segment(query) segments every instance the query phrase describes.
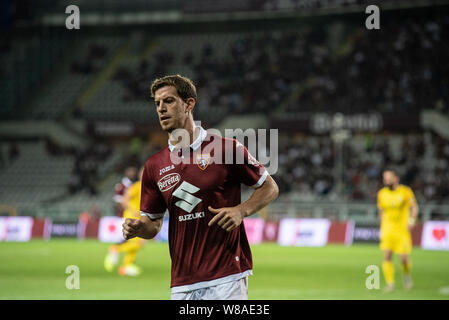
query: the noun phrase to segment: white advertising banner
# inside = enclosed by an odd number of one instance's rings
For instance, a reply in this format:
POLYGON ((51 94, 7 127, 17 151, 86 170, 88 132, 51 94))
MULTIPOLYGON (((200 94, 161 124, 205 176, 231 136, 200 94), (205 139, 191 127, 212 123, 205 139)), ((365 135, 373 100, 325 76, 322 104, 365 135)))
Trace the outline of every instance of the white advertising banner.
POLYGON ((163 223, 160 232, 156 235, 155 240, 161 242, 168 242, 168 237, 169 231, 168 233, 169 227, 169 217, 165 216, 163 219, 163 223))
POLYGON ((6 219, 8 218, 4 217, 0 217, 0 241, 5 241, 6 239, 6 219))
POLYGON ((327 219, 281 219, 279 227, 278 244, 285 246, 323 246, 327 244, 330 221, 327 219))
POLYGON ((105 216, 101 218, 99 224, 98 237, 101 242, 107 242, 118 243, 124 241, 122 230, 122 225, 124 221, 122 218, 114 216, 105 216))
POLYGON ((423 226, 422 237, 421 242, 421 246, 423 249, 438 250, 449 250, 449 221, 426 221, 423 226))
POLYGON ((0 217, 0 241, 12 241, 25 242, 30 240, 32 231, 33 223, 33 217, 0 217))

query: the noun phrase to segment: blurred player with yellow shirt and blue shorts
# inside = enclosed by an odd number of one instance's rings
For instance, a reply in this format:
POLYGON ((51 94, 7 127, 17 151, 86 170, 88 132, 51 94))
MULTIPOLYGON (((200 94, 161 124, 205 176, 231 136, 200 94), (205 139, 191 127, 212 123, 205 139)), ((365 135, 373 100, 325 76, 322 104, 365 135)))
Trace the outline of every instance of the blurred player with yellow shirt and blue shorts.
POLYGON ((412 190, 408 187, 399 183, 399 178, 396 172, 390 168, 383 171, 383 181, 384 187, 377 193, 377 203, 379 212, 380 226, 380 248, 384 253, 384 259, 382 265, 382 269, 386 284, 385 291, 388 292, 394 290, 394 266, 392 260, 393 253, 399 254, 403 273, 404 288, 411 289, 412 283, 410 274, 411 264, 409 257, 412 248, 411 229, 415 226, 418 214, 418 206, 412 190))
MULTIPOLYGON (((119 244, 111 246, 104 262, 104 268, 111 273, 118 263, 120 252, 125 254, 121 265, 118 270, 119 275, 136 276, 141 274, 141 269, 137 266, 134 263, 136 259, 137 253, 143 246, 147 240, 137 237, 127 240, 119 244)), ((121 203, 124 209, 123 218, 140 219, 141 184, 143 171, 143 166, 139 172, 139 180, 134 183, 126 190, 121 203)))

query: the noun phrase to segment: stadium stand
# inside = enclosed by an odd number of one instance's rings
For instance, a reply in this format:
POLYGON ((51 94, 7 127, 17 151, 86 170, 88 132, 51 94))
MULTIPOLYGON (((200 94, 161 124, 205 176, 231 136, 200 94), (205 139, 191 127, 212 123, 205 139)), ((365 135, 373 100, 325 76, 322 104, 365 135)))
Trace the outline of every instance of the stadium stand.
POLYGON ((62 56, 67 40, 58 33, 49 32, 46 36, 27 34, 16 36, 18 35, 5 34, 0 41, 0 57, 3 62, 0 72, 0 100, 2 107, 0 110, 0 115, 16 116, 20 116, 19 112, 15 112, 19 104, 24 102, 24 98, 28 96, 33 88, 37 87, 50 71, 54 69, 54 65, 59 61, 62 56))
POLYGON ((72 162, 69 156, 54 157, 47 153, 44 142, 40 141, 38 142, 21 142, 16 144, 16 154, 5 169, 0 172, 0 188, 2 202, 18 204, 23 203, 28 203, 31 205, 58 196, 65 190, 64 186, 70 174, 72 162))
POLYGON ((32 118, 56 119, 61 117, 67 109, 71 107, 82 92, 95 78, 98 72, 103 69, 110 56, 117 49, 120 39, 101 37, 92 37, 83 40, 76 46, 76 50, 71 52, 71 62, 66 64, 60 72, 58 76, 54 79, 38 94, 36 99, 29 111, 32 118))
POLYGON ((425 202, 443 200, 449 196, 449 178, 447 174, 449 150, 449 141, 433 134, 392 135, 361 135, 354 137, 345 145, 344 154, 344 166, 345 170, 343 180, 345 187, 342 194, 338 194, 336 174, 337 153, 330 137, 303 137, 296 143, 289 143, 280 148, 279 163, 279 171, 275 178, 282 190, 281 194, 297 193, 299 198, 313 200, 327 198, 332 200, 342 196, 348 199, 357 201, 364 200, 375 201, 377 191, 381 186, 380 174, 383 168, 390 166, 398 168, 405 184, 412 187, 418 199, 425 202))
POLYGON ((362 28, 343 27, 339 22, 334 25, 341 32, 332 32, 304 27, 300 30, 244 33, 167 35, 159 37, 151 59, 129 60, 124 59, 114 78, 107 82, 88 102, 85 113, 87 118, 124 119, 142 119, 155 121, 152 110, 146 107, 148 99, 148 75, 159 76, 163 74, 180 73, 192 77, 198 85, 198 91, 202 94, 197 111, 200 117, 214 123, 227 114, 259 112, 273 114, 284 112, 297 113, 326 111, 337 112, 365 112, 374 110, 384 113, 418 112, 425 108, 437 108, 447 112, 447 93, 445 89, 448 74, 447 65, 439 65, 449 51, 443 40, 447 37, 449 16, 442 16, 437 19, 430 17, 417 20, 408 19, 406 24, 391 23, 384 29, 394 29, 398 32, 380 31, 374 34, 362 28), (379 81, 387 73, 389 81, 379 81), (127 111, 123 111, 123 102, 127 102, 127 111), (404 52, 414 52, 403 58, 404 52), (335 48, 331 43, 340 43, 335 48), (382 61, 376 61, 381 55, 382 61))

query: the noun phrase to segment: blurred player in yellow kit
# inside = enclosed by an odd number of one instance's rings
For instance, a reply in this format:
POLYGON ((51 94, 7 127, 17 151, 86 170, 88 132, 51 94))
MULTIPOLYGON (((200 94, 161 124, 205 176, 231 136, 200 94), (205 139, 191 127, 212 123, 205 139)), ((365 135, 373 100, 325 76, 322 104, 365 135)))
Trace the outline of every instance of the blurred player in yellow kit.
MULTIPOLYGON (((104 262, 105 269, 110 272, 111 272, 118 263, 119 255, 121 253, 125 253, 125 255, 121 265, 118 270, 119 275, 137 276, 141 273, 141 269, 134 264, 138 250, 142 248, 146 241, 141 238, 135 237, 120 244, 111 246, 104 262)), ((123 218, 140 219, 141 180, 142 182, 143 166, 139 173, 139 180, 131 185, 125 192, 122 202, 121 202, 124 209, 123 218)))
POLYGON ((386 284, 385 291, 388 292, 394 290, 394 268, 392 260, 393 252, 399 254, 403 273, 404 288, 411 289, 412 283, 410 274, 411 264, 409 257, 412 248, 411 229, 415 226, 418 213, 418 208, 416 200, 412 190, 408 187, 399 183, 399 178, 394 170, 388 169, 383 171, 383 182, 385 186, 378 192, 377 199, 380 223, 380 247, 384 254, 384 259, 382 265, 382 269, 386 284))

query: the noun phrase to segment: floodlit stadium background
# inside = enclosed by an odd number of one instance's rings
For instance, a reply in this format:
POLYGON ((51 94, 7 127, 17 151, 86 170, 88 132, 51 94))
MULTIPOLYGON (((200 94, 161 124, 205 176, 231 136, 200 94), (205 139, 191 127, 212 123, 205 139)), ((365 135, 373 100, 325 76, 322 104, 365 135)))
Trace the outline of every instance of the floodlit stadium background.
MULTIPOLYGON (((164 232, 140 252, 137 262, 144 270, 139 279, 125 278, 104 271, 103 262, 109 243, 120 239, 120 218, 114 218, 114 185, 119 182, 127 165, 138 165, 167 144, 167 136, 161 132, 149 92, 150 83, 155 77, 178 73, 193 79, 200 94, 194 117, 206 128, 279 129, 278 170, 273 176, 280 188, 280 197, 265 210, 245 222, 254 257, 254 276, 249 279, 249 299, 449 299, 449 43, 449 1, 280 0, 228 1, 196 0, 112 1, 90 0, 81 1, 59 0, 31 1, 2 1, 0 13, 0 299, 169 299, 169 253, 164 232), (413 232, 412 273, 416 287, 409 293, 399 288, 389 295, 366 288, 366 267, 381 264, 382 255, 378 247, 377 191, 381 186, 380 171, 387 165, 398 169, 403 183, 413 188, 420 208, 419 223, 413 232), (72 31, 65 28, 66 6, 76 3, 81 11, 81 29, 72 31), (77 265, 81 271, 81 289, 69 291, 65 286, 66 266, 77 265), (367 30, 365 7, 371 4, 380 5, 380 30, 367 30)), ((244 189, 244 200, 250 190, 244 189)))

